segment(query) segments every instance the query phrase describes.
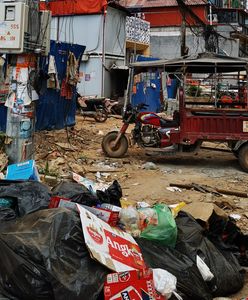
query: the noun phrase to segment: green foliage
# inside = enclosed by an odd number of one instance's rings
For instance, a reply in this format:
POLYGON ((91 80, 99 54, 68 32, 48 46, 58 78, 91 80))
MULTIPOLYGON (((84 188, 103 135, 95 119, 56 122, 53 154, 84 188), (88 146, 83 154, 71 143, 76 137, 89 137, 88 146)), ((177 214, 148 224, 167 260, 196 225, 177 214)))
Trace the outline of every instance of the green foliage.
POLYGON ((190 85, 187 89, 187 94, 188 96, 197 97, 201 96, 202 90, 199 86, 194 85, 190 85))

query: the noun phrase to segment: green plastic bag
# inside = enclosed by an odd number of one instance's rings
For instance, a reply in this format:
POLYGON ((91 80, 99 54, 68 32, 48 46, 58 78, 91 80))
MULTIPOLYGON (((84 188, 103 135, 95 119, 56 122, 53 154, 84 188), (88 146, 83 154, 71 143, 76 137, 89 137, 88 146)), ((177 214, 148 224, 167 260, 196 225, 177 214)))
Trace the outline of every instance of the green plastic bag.
POLYGON ((12 208, 12 207, 14 203, 13 199, 7 198, 7 197, 5 198, 0 198, 0 207, 8 208, 12 208))
POLYGON ((152 208, 156 211, 158 218, 158 224, 156 225, 148 224, 148 226, 142 231, 140 236, 149 240, 160 242, 163 245, 171 247, 175 247, 176 242, 177 238, 177 228, 176 223, 170 210, 167 205, 163 204, 157 204, 152 208))

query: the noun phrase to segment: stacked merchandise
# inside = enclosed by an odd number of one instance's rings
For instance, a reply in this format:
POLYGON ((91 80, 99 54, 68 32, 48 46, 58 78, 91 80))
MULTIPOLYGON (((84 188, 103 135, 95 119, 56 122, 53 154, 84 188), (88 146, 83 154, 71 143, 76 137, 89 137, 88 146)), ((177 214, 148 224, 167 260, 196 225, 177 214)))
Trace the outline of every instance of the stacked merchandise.
POLYGON ((126 22, 126 32, 127 40, 132 41, 138 42, 146 44, 150 44, 150 23, 139 18, 135 17, 127 17, 126 22))

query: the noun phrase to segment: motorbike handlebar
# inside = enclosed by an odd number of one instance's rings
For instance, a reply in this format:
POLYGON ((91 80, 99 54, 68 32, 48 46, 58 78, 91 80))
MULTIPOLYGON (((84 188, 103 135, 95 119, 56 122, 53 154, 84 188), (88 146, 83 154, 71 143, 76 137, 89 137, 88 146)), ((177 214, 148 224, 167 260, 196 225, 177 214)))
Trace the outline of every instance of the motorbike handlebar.
POLYGON ((138 110, 145 108, 150 106, 144 103, 141 103, 136 106, 137 110, 138 110))
POLYGON ((130 115, 128 114, 132 113, 130 114, 137 113, 142 109, 147 107, 150 106, 144 103, 139 103, 139 104, 134 106, 130 105, 129 105, 124 113, 124 115, 130 115))

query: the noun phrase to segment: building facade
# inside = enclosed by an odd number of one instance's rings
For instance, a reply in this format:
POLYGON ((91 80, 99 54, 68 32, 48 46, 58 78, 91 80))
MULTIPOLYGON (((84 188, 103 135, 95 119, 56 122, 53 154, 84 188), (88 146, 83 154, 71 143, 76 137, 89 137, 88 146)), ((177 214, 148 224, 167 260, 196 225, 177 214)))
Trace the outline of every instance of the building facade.
MULTIPOLYGON (((245 1, 233 0, 228 1, 218 0, 209 1, 201 0, 188 0, 184 2, 197 18, 194 18, 191 13, 185 12, 186 22, 186 45, 189 49, 189 54, 196 54, 205 51, 205 42, 203 38, 203 24, 208 25, 212 25, 218 34, 218 48, 220 53, 232 56, 243 56, 246 51, 247 46, 246 39, 247 28, 246 27, 248 23, 245 1), (200 24, 197 19, 201 21, 200 24)), ((131 13, 136 14, 139 12, 143 14, 145 20, 149 21, 151 25, 151 55, 156 57, 167 58, 174 58, 180 56, 181 34, 181 25, 183 20, 181 11, 176 0, 155 0, 151 1, 147 0, 122 0, 122 4, 129 9, 131 13)))
POLYGON ((146 23, 148 27, 145 33, 149 32, 150 27, 148 22, 143 21, 139 18, 135 23, 137 28, 130 29, 127 33, 127 24, 131 25, 127 18, 129 14, 128 10, 114 1, 107 2, 102 0, 90 1, 84 6, 81 1, 75 1, 74 9, 69 1, 56 1, 48 2, 48 7, 43 3, 43 8, 51 9, 53 13, 51 31, 51 39, 60 42, 74 43, 87 46, 80 64, 80 82, 78 85, 78 91, 82 96, 105 97, 116 98, 123 97, 126 89, 128 77, 128 65, 132 53, 136 52, 142 54, 144 53, 149 54, 149 49, 150 39, 142 40, 145 35, 141 33, 146 30, 143 25, 139 26, 140 23, 146 23), (130 33, 140 31, 139 36, 134 36, 130 33), (141 36, 141 41, 138 40, 141 36))

